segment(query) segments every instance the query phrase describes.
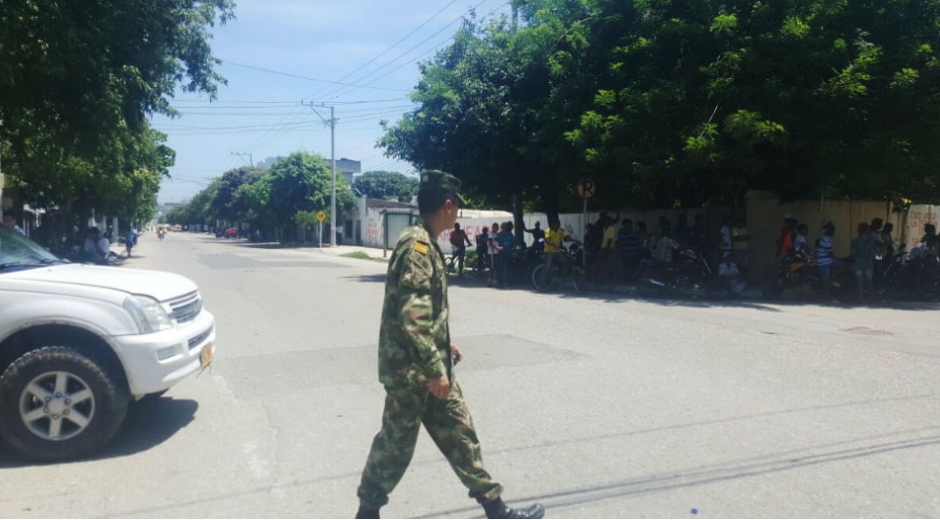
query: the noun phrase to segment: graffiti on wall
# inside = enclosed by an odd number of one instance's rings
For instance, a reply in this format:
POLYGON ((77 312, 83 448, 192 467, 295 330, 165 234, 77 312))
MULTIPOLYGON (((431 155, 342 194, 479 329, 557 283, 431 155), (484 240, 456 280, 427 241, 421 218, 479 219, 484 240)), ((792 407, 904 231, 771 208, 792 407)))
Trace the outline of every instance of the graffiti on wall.
POLYGON ((367 217, 363 225, 362 242, 364 246, 381 248, 384 247, 384 221, 383 216, 379 210, 367 210, 367 217))
POLYGON ((905 237, 907 242, 907 249, 909 250, 918 243, 924 234, 923 228, 927 224, 937 225, 938 215, 940 211, 940 207, 927 205, 912 205, 907 214, 907 220, 905 237))

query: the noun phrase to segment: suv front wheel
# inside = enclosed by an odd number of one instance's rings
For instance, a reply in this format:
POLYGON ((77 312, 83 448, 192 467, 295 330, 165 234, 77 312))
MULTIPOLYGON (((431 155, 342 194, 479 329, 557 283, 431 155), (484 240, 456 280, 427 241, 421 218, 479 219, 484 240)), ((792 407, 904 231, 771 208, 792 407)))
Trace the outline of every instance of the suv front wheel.
POLYGON ((129 397, 121 382, 98 360, 70 347, 55 346, 29 351, 8 367, 0 377, 0 437, 20 455, 33 460, 50 461, 72 459, 99 448, 111 440, 121 425, 127 412, 129 397))

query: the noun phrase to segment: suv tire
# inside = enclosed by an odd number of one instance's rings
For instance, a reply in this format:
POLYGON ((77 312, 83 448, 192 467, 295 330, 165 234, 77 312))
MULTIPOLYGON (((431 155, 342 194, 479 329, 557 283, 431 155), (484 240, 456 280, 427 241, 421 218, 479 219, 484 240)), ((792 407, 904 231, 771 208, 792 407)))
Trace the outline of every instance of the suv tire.
POLYGON ((123 381, 98 360, 74 348, 58 346, 47 346, 26 353, 9 366, 0 377, 0 437, 17 453, 25 458, 46 462, 73 459, 100 448, 112 439, 122 424, 128 408, 129 393, 124 386, 123 381))

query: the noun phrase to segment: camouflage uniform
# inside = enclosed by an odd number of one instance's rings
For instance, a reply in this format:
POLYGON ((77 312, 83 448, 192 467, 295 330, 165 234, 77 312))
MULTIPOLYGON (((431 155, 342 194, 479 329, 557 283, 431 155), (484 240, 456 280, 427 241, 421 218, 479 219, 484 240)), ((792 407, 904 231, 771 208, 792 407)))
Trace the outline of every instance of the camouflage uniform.
POLYGON ((423 225, 414 225, 402 234, 389 262, 379 344, 379 381, 387 388, 381 431, 375 436, 358 491, 361 506, 377 510, 388 502, 388 495, 401 479, 412 457, 421 423, 473 497, 480 501, 494 500, 500 496, 502 488, 483 468, 480 446, 462 392, 453 377, 449 333, 445 270, 442 253, 434 239, 423 225), (426 382, 447 375, 452 385, 449 395, 443 400, 430 395, 426 382))

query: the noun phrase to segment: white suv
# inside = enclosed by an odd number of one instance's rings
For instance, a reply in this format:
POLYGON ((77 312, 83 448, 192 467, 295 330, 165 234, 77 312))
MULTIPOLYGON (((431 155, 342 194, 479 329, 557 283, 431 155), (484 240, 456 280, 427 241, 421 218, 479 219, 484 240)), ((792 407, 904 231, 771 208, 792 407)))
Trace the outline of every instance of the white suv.
POLYGON ((161 394, 185 377, 213 362, 215 333, 214 317, 204 309, 198 287, 189 279, 170 273, 64 263, 22 235, 0 227, 0 439, 23 457, 46 461, 69 459, 87 453, 108 443, 122 425, 130 400, 161 394))

